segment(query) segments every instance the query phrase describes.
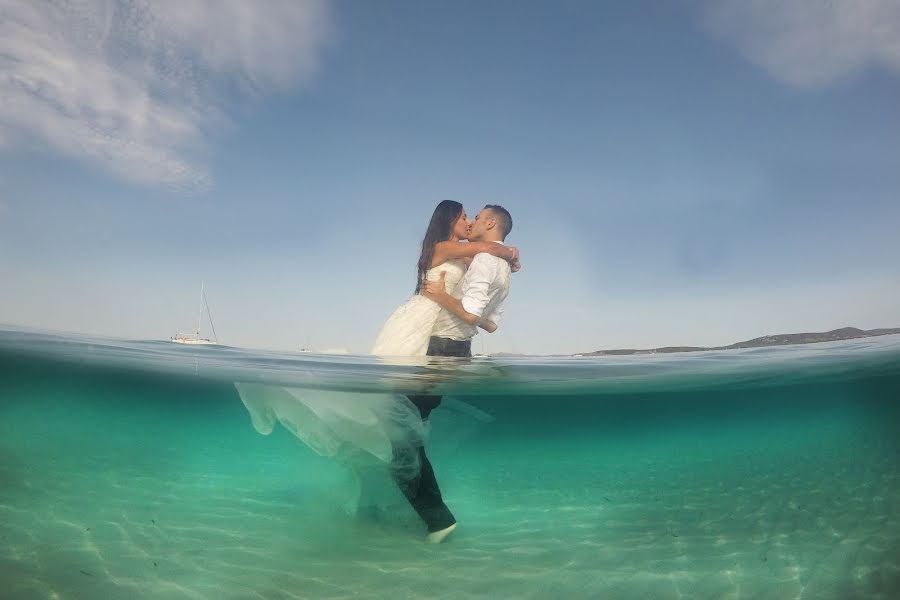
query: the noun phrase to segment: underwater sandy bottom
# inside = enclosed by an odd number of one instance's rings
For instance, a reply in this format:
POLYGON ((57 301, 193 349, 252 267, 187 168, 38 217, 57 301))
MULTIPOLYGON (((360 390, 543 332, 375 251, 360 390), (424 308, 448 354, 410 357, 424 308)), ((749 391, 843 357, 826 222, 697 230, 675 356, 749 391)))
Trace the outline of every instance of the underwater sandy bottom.
POLYGON ((461 525, 443 546, 423 544, 421 526, 409 512, 349 517, 342 505, 347 487, 342 472, 329 461, 314 455, 282 429, 267 437, 203 415, 177 418, 178 425, 149 415, 86 426, 84 413, 70 419, 6 422, 0 444, 0 597, 7 598, 706 598, 897 598, 900 584, 900 458, 889 429, 847 421, 785 422, 762 431, 756 427, 658 429, 611 438, 586 434, 494 435, 490 428, 454 452, 434 450, 432 458, 447 501, 461 525))

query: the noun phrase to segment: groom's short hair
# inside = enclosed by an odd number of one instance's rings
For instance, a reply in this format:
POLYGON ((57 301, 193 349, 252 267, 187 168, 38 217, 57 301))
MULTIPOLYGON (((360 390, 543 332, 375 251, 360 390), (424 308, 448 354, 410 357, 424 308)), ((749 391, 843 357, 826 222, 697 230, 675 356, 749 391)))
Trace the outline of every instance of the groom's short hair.
POLYGON ((503 239, 505 239, 512 230, 512 218, 510 214, 506 209, 499 205, 486 205, 485 208, 491 210, 498 223, 503 239))

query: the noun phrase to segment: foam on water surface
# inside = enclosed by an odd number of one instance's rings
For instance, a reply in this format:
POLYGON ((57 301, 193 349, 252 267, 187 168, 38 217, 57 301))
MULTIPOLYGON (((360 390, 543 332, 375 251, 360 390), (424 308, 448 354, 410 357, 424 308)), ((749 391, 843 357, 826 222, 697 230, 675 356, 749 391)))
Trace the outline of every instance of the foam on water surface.
POLYGON ((900 340, 897 336, 817 345, 677 355, 564 359, 488 359, 417 362, 251 351, 225 347, 193 348, 162 342, 135 342, 3 330, 0 343, 0 597, 21 598, 496 598, 896 598, 900 588, 900 340), (435 410, 430 455, 447 501, 461 525, 440 547, 423 544, 423 526, 404 504, 350 516, 344 506, 352 483, 339 463, 316 454, 279 426, 269 437, 256 432, 232 382, 237 381, 348 391, 441 391, 494 418, 466 437, 455 436, 450 409, 435 410))

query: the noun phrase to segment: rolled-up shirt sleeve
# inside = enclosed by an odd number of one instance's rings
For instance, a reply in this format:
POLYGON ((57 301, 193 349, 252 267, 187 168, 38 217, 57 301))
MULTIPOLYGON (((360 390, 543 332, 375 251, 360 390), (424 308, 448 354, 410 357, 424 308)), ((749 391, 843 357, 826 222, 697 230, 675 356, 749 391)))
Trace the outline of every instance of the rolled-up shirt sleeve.
POLYGON ((502 316, 504 308, 502 303, 497 306, 495 310, 493 310, 491 314, 487 316, 487 320, 492 322, 496 325, 499 326, 502 316))
POLYGON ((464 309, 469 313, 481 318, 484 311, 490 301, 489 291, 490 285, 494 277, 494 271, 493 256, 483 253, 475 256, 464 277, 462 290, 463 294, 461 301, 464 309))

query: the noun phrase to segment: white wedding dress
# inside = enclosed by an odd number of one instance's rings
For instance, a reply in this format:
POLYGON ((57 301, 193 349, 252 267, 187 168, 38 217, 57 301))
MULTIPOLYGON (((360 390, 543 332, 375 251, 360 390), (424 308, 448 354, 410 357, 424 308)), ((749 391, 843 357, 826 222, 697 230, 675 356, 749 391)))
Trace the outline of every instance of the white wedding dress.
MULTIPOLYGON (((441 309, 436 302, 417 294, 393 312, 379 334, 370 354, 378 356, 425 356, 433 326, 441 309)), ((454 297, 460 297, 460 285, 466 269, 464 262, 459 259, 453 259, 426 271, 426 280, 437 281, 441 273, 445 274, 445 290, 454 297)))
MULTIPOLYGON (((420 468, 417 449, 429 440, 429 424, 423 421, 417 408, 405 395, 380 392, 366 393, 311 389, 236 382, 235 386, 251 417, 252 424, 259 433, 269 435, 277 421, 318 454, 337 458, 352 467, 357 473, 368 467, 386 467, 396 478, 409 479, 415 476, 420 468)), ((377 356, 425 356, 432 328, 440 311, 440 305, 420 295, 415 295, 390 315, 380 333, 371 353, 377 356)), ((470 425, 460 426, 460 416, 470 423, 480 424, 492 420, 490 416, 475 408, 458 401, 448 400, 442 406, 449 409, 448 422, 453 422, 456 435, 473 429, 470 425)), ((437 280, 441 272, 445 272, 445 290, 459 298, 459 287, 466 269, 463 260, 453 259, 429 270, 426 274, 428 280, 437 280)), ((351 510, 355 510, 361 502, 380 503, 376 500, 357 497, 351 510)))

